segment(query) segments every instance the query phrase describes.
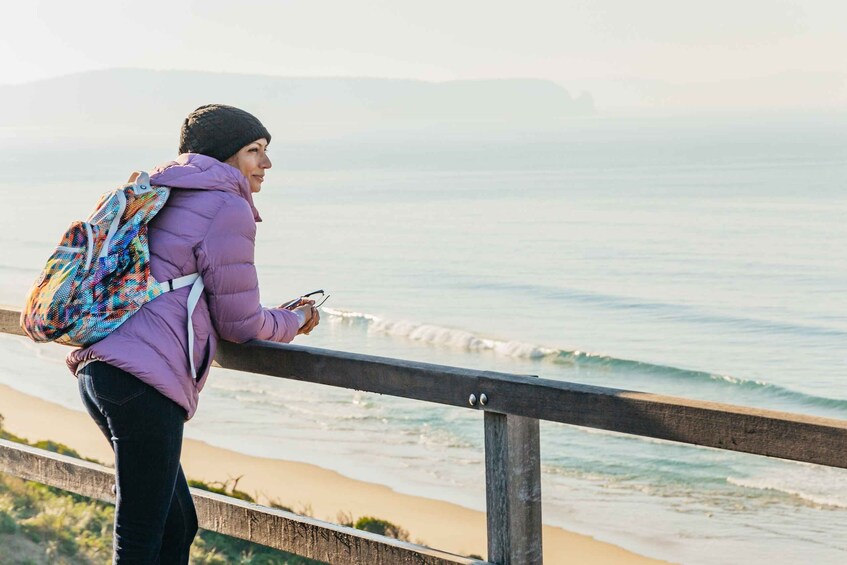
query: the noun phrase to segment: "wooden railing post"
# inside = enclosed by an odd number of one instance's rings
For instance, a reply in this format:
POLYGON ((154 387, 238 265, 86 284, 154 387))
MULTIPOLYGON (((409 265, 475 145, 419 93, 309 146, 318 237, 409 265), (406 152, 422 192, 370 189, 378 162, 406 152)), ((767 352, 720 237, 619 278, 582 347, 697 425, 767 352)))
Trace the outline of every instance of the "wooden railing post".
POLYGON ((488 550, 488 561, 500 565, 533 565, 542 563, 542 537, 539 423, 538 419, 486 411, 484 416, 488 550))

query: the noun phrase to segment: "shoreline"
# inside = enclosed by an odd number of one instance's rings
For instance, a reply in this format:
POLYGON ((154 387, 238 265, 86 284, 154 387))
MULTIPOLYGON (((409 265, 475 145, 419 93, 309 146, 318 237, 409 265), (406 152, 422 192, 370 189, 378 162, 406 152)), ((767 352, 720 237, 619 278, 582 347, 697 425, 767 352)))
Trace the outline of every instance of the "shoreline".
MULTIPOLYGON (((454 504, 396 492, 385 486, 353 479, 312 464, 251 456, 213 446, 200 440, 184 439, 182 462, 186 477, 207 482, 222 482, 240 477, 237 488, 255 496, 259 503, 277 502, 291 508, 298 513, 307 513, 319 519, 337 523, 339 513, 350 513, 353 517, 372 516, 387 520, 409 531, 411 541, 453 553, 486 555, 486 521, 484 513, 454 504)), ((18 391, 6 385, 0 385, 0 413, 5 418, 3 428, 30 441, 50 439, 67 445, 86 457, 91 457, 109 465, 113 464, 113 454, 105 438, 88 415, 18 391)), ((618 546, 557 527, 545 525, 543 531, 544 558, 546 563, 621 564, 625 565, 667 563, 631 552, 618 546)))

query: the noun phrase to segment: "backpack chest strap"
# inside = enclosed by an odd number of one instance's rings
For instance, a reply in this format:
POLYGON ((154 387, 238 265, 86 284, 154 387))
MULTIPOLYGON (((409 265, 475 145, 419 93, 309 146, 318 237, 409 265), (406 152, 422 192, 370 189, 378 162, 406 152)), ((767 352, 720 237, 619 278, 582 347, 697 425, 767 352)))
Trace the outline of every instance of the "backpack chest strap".
POLYGON ((193 285, 196 280, 200 278, 199 273, 192 273, 194 274, 187 275, 173 279, 164 282, 158 283, 162 292, 167 292, 193 285))
POLYGON ((168 292, 186 287, 191 286, 191 290, 186 304, 187 312, 188 356, 192 377, 195 381, 198 379, 194 359, 194 331, 192 317, 195 308, 201 297, 204 287, 203 280, 198 272, 188 275, 166 281, 159 284, 163 292, 168 292))

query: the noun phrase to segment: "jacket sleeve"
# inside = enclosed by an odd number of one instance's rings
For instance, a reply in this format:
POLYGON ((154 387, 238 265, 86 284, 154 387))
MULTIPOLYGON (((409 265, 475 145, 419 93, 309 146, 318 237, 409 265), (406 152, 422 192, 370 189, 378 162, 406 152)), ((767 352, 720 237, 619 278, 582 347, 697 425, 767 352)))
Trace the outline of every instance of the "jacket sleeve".
POLYGON ((254 339, 289 342, 296 336, 299 326, 296 314, 288 310, 263 308, 260 303, 258 279, 254 263, 256 224, 248 204, 241 199, 226 201, 213 218, 206 236, 195 249, 198 271, 203 279, 212 321, 221 339, 241 343, 254 339))

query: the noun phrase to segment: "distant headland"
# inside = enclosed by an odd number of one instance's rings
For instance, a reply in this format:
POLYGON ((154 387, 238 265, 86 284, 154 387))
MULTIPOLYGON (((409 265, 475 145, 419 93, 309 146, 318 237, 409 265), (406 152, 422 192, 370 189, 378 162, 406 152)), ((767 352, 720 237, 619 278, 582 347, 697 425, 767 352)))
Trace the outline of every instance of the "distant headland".
POLYGON ((226 103, 246 108, 268 122, 291 125, 298 130, 307 125, 326 130, 343 132, 370 125, 438 123, 539 123, 595 114, 594 100, 588 92, 574 96, 556 82, 536 79, 463 80, 442 82, 373 78, 304 78, 170 70, 113 69, 73 74, 17 85, 0 86, 0 97, 6 102, 0 110, 0 128, 83 128, 92 127, 127 128, 146 133, 172 131, 189 111, 202 104, 212 102, 226 103))

